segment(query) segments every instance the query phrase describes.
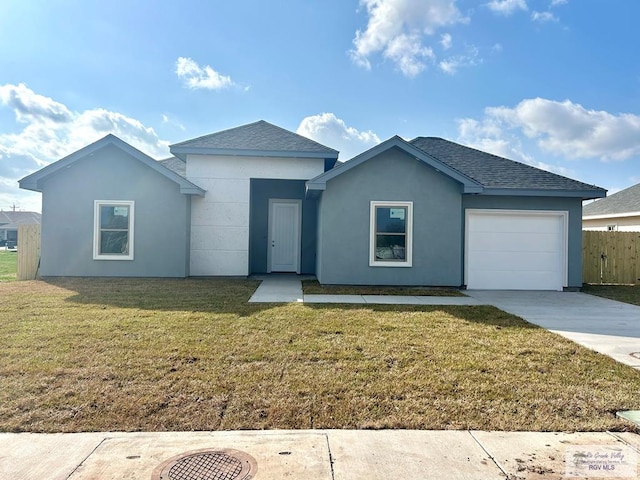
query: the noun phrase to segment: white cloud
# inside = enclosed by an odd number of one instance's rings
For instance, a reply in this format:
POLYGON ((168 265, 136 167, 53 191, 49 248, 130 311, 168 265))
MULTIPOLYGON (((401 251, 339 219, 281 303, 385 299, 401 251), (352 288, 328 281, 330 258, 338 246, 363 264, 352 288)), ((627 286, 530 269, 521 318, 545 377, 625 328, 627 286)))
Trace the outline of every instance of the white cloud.
POLYGON ((439 68, 444 72, 451 75, 456 74, 459 68, 473 66, 483 62, 479 55, 477 48, 473 47, 469 47, 467 53, 463 55, 455 55, 439 62, 439 68))
POLYGON ((230 87, 236 85, 229 76, 224 76, 217 72, 211 67, 207 65, 203 67, 190 58, 184 57, 179 57, 176 62, 176 66, 175 71, 179 78, 183 80, 186 86, 192 89, 201 89, 218 90, 230 87))
POLYGON ((559 20, 552 13, 547 11, 545 12, 541 12, 533 11, 531 17, 533 21, 542 22, 540 23, 551 22, 556 22, 559 20))
POLYGON ((441 36, 440 44, 442 45, 443 49, 447 50, 451 48, 452 46, 452 37, 450 34, 446 33, 442 35, 441 36))
POLYGON ((454 0, 360 0, 360 5, 365 7, 368 15, 368 23, 365 30, 358 30, 353 41, 354 47, 349 53, 353 62, 357 65, 371 70, 371 57, 378 54, 392 61, 406 76, 413 77, 427 68, 428 64, 433 62, 435 58, 432 49, 423 42, 425 36, 434 34, 440 28, 458 23, 464 23, 468 21, 457 8, 454 0))
POLYGON ((526 11, 528 9, 527 5, 526 0, 491 0, 486 6, 495 13, 506 15, 511 15, 517 10, 522 10, 526 11))
POLYGON ((181 131, 185 131, 186 127, 182 124, 172 119, 167 115, 165 114, 161 114, 162 124, 164 124, 169 125, 176 128, 181 131))
POLYGON ((523 100, 514 107, 503 106, 486 108, 482 119, 463 119, 458 122, 459 132, 459 141, 486 151, 534 165, 564 175, 572 176, 572 172, 568 169, 540 162, 523 153, 522 141, 534 142, 541 151, 552 156, 576 159, 624 160, 640 156, 640 116, 628 113, 613 114, 605 111, 590 110, 568 100, 561 102, 540 98, 523 100))
POLYGON ((13 109, 15 113, 17 121, 21 123, 40 122, 66 122, 72 117, 71 112, 63 105, 48 97, 36 94, 22 83, 18 85, 13 85, 9 84, 0 86, 0 103, 13 109))
POLYGON ((568 0, 551 0, 550 5, 550 7, 553 7, 561 5, 569 3, 568 2, 568 0))
POLYGON ((580 105, 567 100, 561 102, 540 98, 522 100, 515 108, 501 107, 487 109, 486 114, 512 128, 520 130, 528 137, 535 140, 543 150, 562 155, 568 158, 598 158, 604 160, 623 160, 640 155, 640 116, 628 113, 613 114, 605 111, 589 110, 580 105))
POLYGON ((16 85, 6 84, 0 86, 0 107, 6 107, 13 110, 17 122, 24 127, 16 133, 0 133, 0 207, 5 209, 5 204, 14 202, 26 208, 39 210, 39 195, 19 190, 17 186, 17 180, 48 164, 65 156, 95 141, 110 132, 144 152, 156 157, 166 157, 168 153, 168 142, 160 140, 153 129, 145 126, 139 121, 120 113, 99 108, 76 112, 56 101, 36 93, 23 84, 16 85))
POLYGON ((353 127, 347 126, 345 122, 341 119, 336 117, 334 113, 324 113, 307 117, 302 120, 296 131, 299 134, 335 149, 340 152, 340 160, 345 161, 381 142, 379 138, 373 131, 360 131, 353 127))
POLYGON ((410 77, 414 77, 426 68, 425 60, 434 60, 435 56, 432 49, 422 45, 417 35, 406 35, 402 34, 392 39, 389 43, 384 53, 385 57, 391 60, 395 63, 405 76, 410 77))
POLYGON ((457 141, 468 146, 496 155, 523 163, 545 170, 565 176, 574 176, 574 172, 564 167, 536 160, 536 158, 526 153, 518 136, 509 131, 497 120, 489 116, 480 121, 468 118, 458 120, 458 129, 459 133, 457 141))

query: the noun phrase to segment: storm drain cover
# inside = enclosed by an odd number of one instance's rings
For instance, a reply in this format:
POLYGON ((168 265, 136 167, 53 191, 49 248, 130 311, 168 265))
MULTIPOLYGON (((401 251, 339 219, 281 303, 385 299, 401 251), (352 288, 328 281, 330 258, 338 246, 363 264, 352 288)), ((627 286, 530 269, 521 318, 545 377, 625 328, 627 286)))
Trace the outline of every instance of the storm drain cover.
POLYGON ((253 478, 257 470, 257 461, 247 453, 231 449, 215 450, 207 449, 187 452, 168 459, 155 469, 152 476, 152 480, 249 480, 253 478))

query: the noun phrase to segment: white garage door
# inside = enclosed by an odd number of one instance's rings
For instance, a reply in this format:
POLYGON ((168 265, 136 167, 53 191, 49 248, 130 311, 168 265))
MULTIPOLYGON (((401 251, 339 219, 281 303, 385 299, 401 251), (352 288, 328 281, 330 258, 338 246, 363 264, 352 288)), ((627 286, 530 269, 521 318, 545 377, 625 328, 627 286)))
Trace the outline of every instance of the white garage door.
POLYGON ((465 277, 467 288, 472 289, 547 290, 561 290, 566 286, 567 256, 567 212, 533 211, 478 210, 468 209, 466 213, 466 250, 465 277))

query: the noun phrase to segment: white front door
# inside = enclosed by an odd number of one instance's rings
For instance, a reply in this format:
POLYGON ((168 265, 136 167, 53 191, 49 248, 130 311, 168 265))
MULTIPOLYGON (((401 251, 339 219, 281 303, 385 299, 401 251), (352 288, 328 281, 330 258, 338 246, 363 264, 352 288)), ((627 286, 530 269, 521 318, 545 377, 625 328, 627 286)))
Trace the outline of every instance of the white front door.
POLYGON ((291 200, 269 199, 269 206, 268 270, 268 272, 300 272, 301 217, 302 200, 291 200))

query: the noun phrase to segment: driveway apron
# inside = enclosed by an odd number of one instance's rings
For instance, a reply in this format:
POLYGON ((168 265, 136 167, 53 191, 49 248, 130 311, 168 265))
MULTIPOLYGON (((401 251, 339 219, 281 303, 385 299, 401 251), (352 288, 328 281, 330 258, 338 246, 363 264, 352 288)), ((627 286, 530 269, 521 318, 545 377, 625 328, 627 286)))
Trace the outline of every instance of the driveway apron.
POLYGON ((593 350, 609 356, 622 363, 640 370, 640 307, 577 292, 527 291, 493 291, 472 290, 464 292, 483 303, 490 304, 567 338, 593 350))

